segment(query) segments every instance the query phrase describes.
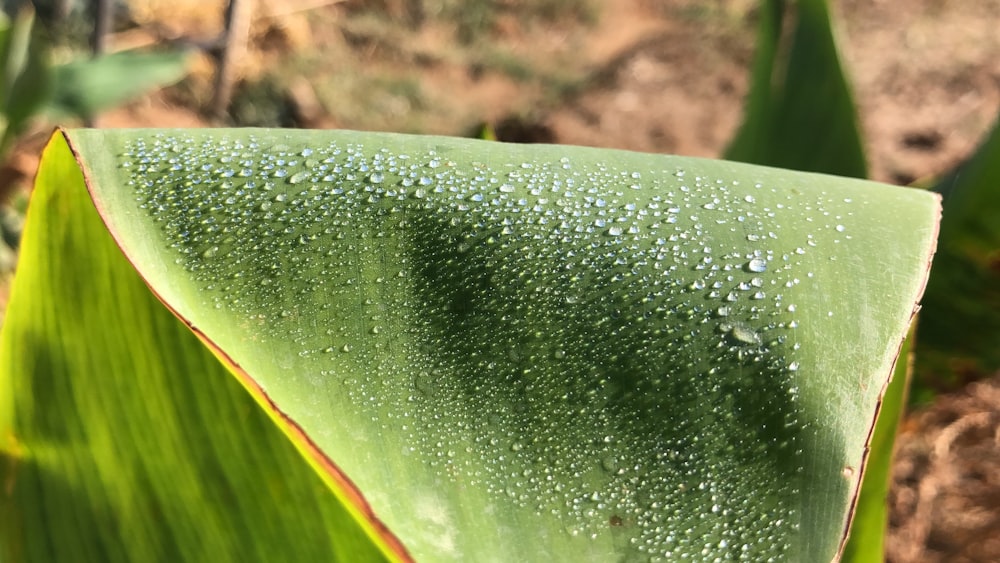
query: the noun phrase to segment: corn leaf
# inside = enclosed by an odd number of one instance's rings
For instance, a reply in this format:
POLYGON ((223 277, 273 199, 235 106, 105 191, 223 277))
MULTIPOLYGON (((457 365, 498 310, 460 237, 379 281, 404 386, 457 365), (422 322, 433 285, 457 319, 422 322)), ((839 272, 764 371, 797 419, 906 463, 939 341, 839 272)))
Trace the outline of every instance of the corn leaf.
POLYGON ((80 169, 60 136, 45 152, 29 211, 18 270, 0 344, 0 561, 274 561, 377 560, 378 554, 350 514, 334 497, 293 446, 197 337, 156 299, 118 249, 97 214, 84 187, 80 169))
POLYGON ((743 123, 724 155, 728 159, 793 169, 864 178, 868 174, 851 89, 842 69, 826 0, 799 0, 794 2, 793 23, 786 24, 786 1, 768 0, 762 3, 750 91, 743 123), (786 25, 793 31, 787 34, 782 31, 786 25))
POLYGON ((1000 368, 1000 268, 1000 128, 1000 120, 972 158, 941 181, 936 190, 943 194, 947 211, 942 220, 938 264, 928 282, 927 298, 918 335, 920 350, 917 366, 918 380, 924 393, 917 400, 926 399, 934 390, 961 382, 963 378, 988 376, 1000 368))
POLYGON ((916 322, 911 328, 902 348, 891 380, 882 399, 871 441, 869 457, 865 465, 855 513, 842 561, 846 563, 882 563, 885 558, 884 542, 888 523, 888 498, 895 439, 906 405, 913 364, 912 347, 916 322))
POLYGON ((12 22, 0 21, 0 126, 0 154, 4 154, 18 134, 22 133, 29 121, 51 95, 52 83, 52 71, 47 59, 47 44, 34 30, 34 11, 29 8, 21 8, 12 22))
MULTIPOLYGON (((215 536, 220 553, 233 553, 226 542, 292 544, 303 506, 331 515, 351 514, 356 527, 310 522, 328 533, 314 549, 368 549, 348 560, 371 558, 376 552, 395 560, 832 559, 840 552, 877 407, 925 280, 939 212, 933 193, 727 162, 558 146, 522 146, 443 138, 323 130, 79 130, 53 136, 33 204, 27 238, 44 239, 50 224, 90 226, 69 250, 29 245, 3 331, 4 481, 17 499, 57 499, 72 492, 64 528, 43 525, 20 501, 3 520, 3 545, 58 550, 63 533, 85 538, 135 534, 135 545, 189 546, 198 516, 212 501, 194 494, 165 505, 174 473, 206 456, 244 476, 259 472, 260 487, 274 467, 234 460, 258 454, 263 431, 189 412, 225 379, 203 353, 178 348, 179 323, 169 324, 136 282, 130 292, 158 313, 153 325, 100 272, 134 268, 167 310, 170 309, 224 364, 329 485, 330 495, 301 484, 309 481, 289 472, 285 493, 266 515, 238 519, 246 533, 215 536), (130 408, 175 409, 194 445, 187 462, 104 474, 87 464, 124 455, 123 451, 173 451, 166 428, 152 433, 124 420, 130 408), (110 391, 118 379, 146 381, 146 372, 164 372, 166 389, 119 396, 110 391), (125 256, 90 256, 99 238, 98 215, 125 256), (97 364, 88 358, 91 338, 133 364, 97 364), (38 433, 52 418, 73 417, 72 430, 57 440, 38 433), (38 194, 76 193, 82 201, 78 162, 95 207, 38 194), (109 504, 107 483, 130 488, 129 504, 109 504), (164 350, 113 343, 126 336, 164 342, 164 350), (100 414, 121 402, 122 416, 110 432, 100 414), (53 352, 15 363, 26 342, 53 352), (232 447, 220 453, 208 436, 224 435, 232 447), (45 302, 51 292, 70 295, 55 308, 45 302), (197 369, 174 366, 201 353, 197 369), (99 508, 114 524, 84 516, 99 508)), ((245 489, 229 487, 231 503, 244 502, 245 489)), ((268 547, 240 555, 264 560, 268 547)))
POLYGON ((149 53, 136 51, 125 51, 104 55, 91 59, 79 59, 54 67, 53 81, 55 85, 52 99, 46 104, 45 111, 57 117, 72 116, 90 117, 138 97, 152 88, 165 86, 181 79, 186 72, 189 54, 181 50, 149 53))

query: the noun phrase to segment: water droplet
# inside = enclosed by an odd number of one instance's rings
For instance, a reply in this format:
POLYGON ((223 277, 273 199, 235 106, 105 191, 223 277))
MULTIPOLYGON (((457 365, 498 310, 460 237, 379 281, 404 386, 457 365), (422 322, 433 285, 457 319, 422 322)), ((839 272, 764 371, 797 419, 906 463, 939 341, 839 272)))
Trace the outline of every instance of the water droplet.
POLYGON ((308 179, 310 175, 309 171, 298 171, 288 178, 288 182, 292 184, 297 184, 302 182, 308 179))
POLYGON ((749 261, 745 266, 746 270, 756 273, 761 273, 766 271, 767 267, 766 261, 760 258, 754 258, 749 261))
POLYGON ((620 465, 617 458, 611 455, 609 455, 601 458, 600 462, 603 469, 609 473, 617 473, 620 469, 620 465))
POLYGON ((735 341, 739 343, 754 345, 758 345, 761 344, 762 340, 759 334, 752 328, 741 323, 733 323, 730 333, 735 341))

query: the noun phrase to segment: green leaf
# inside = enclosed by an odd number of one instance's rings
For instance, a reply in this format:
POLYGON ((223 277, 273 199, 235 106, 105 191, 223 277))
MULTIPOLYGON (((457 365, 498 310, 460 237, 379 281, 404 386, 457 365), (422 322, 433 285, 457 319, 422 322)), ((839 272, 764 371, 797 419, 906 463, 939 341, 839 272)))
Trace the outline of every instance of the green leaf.
MULTIPOLYGON (((67 134, 107 229, 155 294, 223 358, 256 399, 308 457, 382 550, 422 560, 606 560, 648 558, 832 560, 841 548, 875 412, 926 275, 939 210, 935 195, 859 181, 724 162, 572 147, 511 145, 470 140, 334 131, 243 130, 74 131, 67 134)), ((9 425, 22 448, 35 450, 21 419, 9 425)), ((196 391, 212 376, 170 371, 196 391)), ((92 263, 85 248, 57 259, 92 263)))
POLYGON ((54 98, 46 109, 56 116, 72 116, 89 117, 138 97, 150 89, 167 85, 181 79, 186 71, 188 55, 184 50, 158 53, 146 53, 135 51, 124 51, 90 59, 78 59, 55 68, 55 89, 54 98))
POLYGON ((970 377, 984 377, 1000 369, 1000 272, 1000 183, 1000 120, 970 161, 945 178, 935 189, 945 197, 946 212, 942 221, 936 266, 929 280, 918 338, 919 348, 917 375, 924 393, 917 400, 926 399, 933 389, 947 388, 952 373, 959 380, 970 377))
POLYGON ((123 257, 103 225, 83 185, 81 172, 59 133, 45 152, 32 200, 0 348, 0 561, 21 561, 372 561, 381 558, 352 516, 332 495, 287 439, 189 329, 162 306, 123 257))
POLYGON ((887 387, 880 406, 871 442, 869 457, 866 462, 856 510, 842 560, 846 563, 881 563, 885 560, 884 542, 888 521, 888 496, 895 439, 898 427, 905 409, 912 368, 912 344, 914 340, 914 323, 902 347, 892 378, 887 387))
POLYGON ((34 12, 29 7, 20 10, 14 20, 0 35, 0 107, 4 126, 0 139, 0 155, 5 154, 14 138, 22 132, 24 128, 51 95, 52 81, 52 71, 47 59, 48 55, 48 46, 34 31, 34 12))
POLYGON ((794 31, 790 37, 781 36, 786 2, 778 0, 766 0, 761 7, 757 44, 744 122, 725 154, 725 158, 765 165, 863 178, 867 176, 865 160, 851 89, 842 70, 826 0, 800 0, 794 3, 794 31))

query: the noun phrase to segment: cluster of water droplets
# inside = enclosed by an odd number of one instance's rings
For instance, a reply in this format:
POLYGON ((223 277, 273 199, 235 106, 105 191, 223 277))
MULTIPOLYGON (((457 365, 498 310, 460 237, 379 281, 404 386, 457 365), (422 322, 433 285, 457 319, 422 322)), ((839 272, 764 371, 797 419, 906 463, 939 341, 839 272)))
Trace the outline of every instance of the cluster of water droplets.
POLYGON ((464 160, 447 145, 401 152, 340 139, 321 146, 264 143, 252 137, 223 139, 169 133, 131 142, 121 157, 140 207, 159 223, 177 258, 213 306, 254 338, 295 341, 298 357, 275 357, 274 364, 313 384, 312 404, 331 403, 403 442, 396 445, 441 475, 505 503, 561 519, 568 535, 598 537, 609 532, 639 559, 780 559, 795 534, 802 458, 796 384, 796 305, 783 295, 803 281, 799 262, 816 242, 782 240, 781 218, 800 213, 823 215, 821 202, 803 203, 762 186, 688 175, 673 166, 653 173, 571 156, 498 164, 464 160))

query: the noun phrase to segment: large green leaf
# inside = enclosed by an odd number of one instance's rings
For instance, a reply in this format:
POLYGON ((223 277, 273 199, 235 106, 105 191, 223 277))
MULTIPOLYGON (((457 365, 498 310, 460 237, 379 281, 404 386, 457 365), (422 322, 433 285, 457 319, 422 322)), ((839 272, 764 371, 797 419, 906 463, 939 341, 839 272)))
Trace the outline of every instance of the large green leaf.
MULTIPOLYGON (((878 403, 924 282, 936 228, 938 205, 932 194, 865 182, 723 162, 559 146, 517 146, 467 140, 382 134, 251 130, 111 131, 80 130, 68 134, 102 218, 128 259, 160 299, 216 350, 279 426, 289 434, 384 552, 394 552, 397 540, 418 560, 596 560, 648 558, 831 560, 840 549, 878 403)), ((30 460, 32 419, 16 418, 8 427, 30 460)), ((14 336, 42 329, 5 327, 4 365, 14 336)), ((197 391, 212 375, 173 373, 197 391)), ((84 248, 57 260, 90 262, 84 248)), ((56 161, 64 140, 56 136, 49 150, 56 161)), ((23 369, 7 377, 31 380, 37 376, 23 369)), ((77 329, 95 334, 105 327, 98 323, 77 329)))
POLYGON ((842 69, 826 0, 800 0, 791 3, 794 7, 793 33, 785 37, 782 33, 786 4, 783 0, 767 0, 762 3, 750 91, 743 124, 725 153, 727 159, 787 168, 863 178, 867 176, 865 159, 851 89, 842 69))
POLYGON ((925 389, 947 385, 949 375, 983 377, 1000 369, 1000 240, 1000 120, 970 161, 943 179, 937 188, 945 197, 946 212, 942 221, 937 265, 929 281, 919 334, 918 376, 925 389))

